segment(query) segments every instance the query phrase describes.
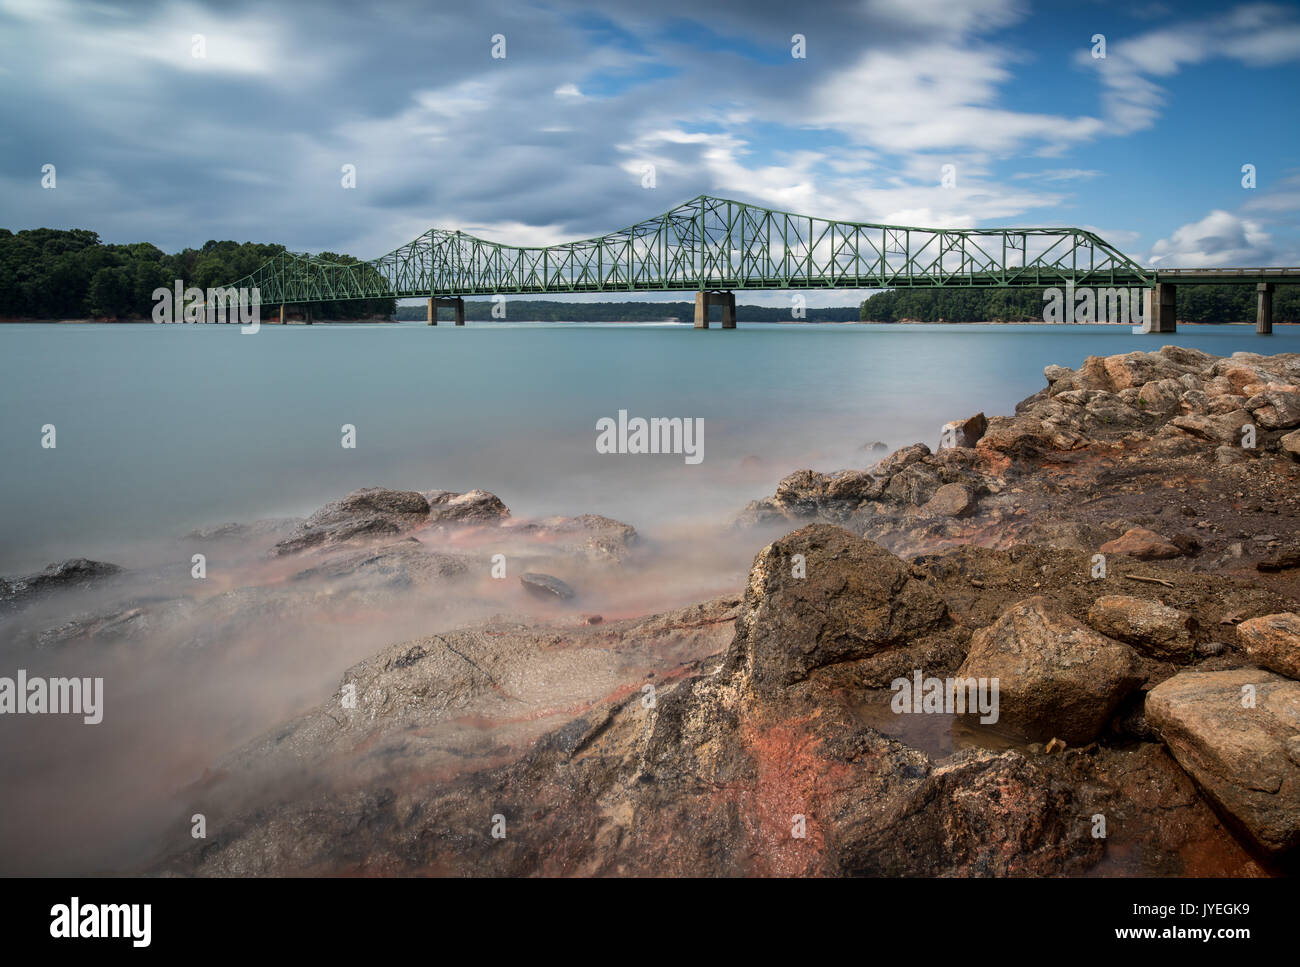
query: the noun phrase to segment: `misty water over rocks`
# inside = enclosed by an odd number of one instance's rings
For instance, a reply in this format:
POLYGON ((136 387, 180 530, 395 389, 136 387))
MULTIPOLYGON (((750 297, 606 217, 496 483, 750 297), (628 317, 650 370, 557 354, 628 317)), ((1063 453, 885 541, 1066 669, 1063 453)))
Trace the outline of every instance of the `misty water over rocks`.
MULTIPOLYGON (((1000 661, 998 623, 1121 642, 1108 674, 1086 676, 1104 721, 1071 723, 1071 747, 1109 730, 1140 746, 1141 767, 1105 741, 1091 753, 1114 801, 1125 802, 1140 770, 1155 776, 1179 817, 1164 867, 1147 855, 1121 862, 1124 871, 1260 871, 1251 849, 1289 849, 1290 827, 1262 807, 1240 808, 1245 832, 1229 833, 1215 816, 1236 802, 1230 776, 1184 776, 1141 719, 1141 695, 1191 660, 1200 672, 1233 672, 1245 660, 1235 623, 1294 609, 1287 567, 1271 585, 1224 577, 1281 559, 1294 538, 1294 512, 1262 497, 1295 482, 1283 440, 1290 373, 1210 374, 1205 360, 1174 356, 1125 381, 1070 354, 1152 348, 1129 334, 999 327, 745 329, 687 346, 688 332, 576 328, 525 334, 535 358, 524 368, 499 332, 438 331, 439 358, 385 353, 382 379, 308 350, 245 409, 202 406, 220 380, 192 372, 190 385, 127 387, 87 419, 86 401, 32 422, 60 424, 59 450, 10 463, 6 478, 6 566, 0 614, 6 673, 104 677, 108 709, 97 727, 63 716, 13 717, 2 761, 12 791, 0 813, 0 868, 13 872, 98 872, 143 869, 188 837, 190 815, 206 808, 217 852, 171 861, 180 872, 646 871, 658 834, 709 807, 684 791, 673 802, 639 799, 621 787, 621 769, 682 772, 666 746, 636 766, 626 745, 645 682, 707 714, 775 723, 796 749, 804 710, 831 709, 815 733, 839 743, 867 728, 874 762, 924 770, 964 748, 992 749, 913 790, 943 805, 965 782, 1058 783, 1082 761, 1040 757, 1053 709, 1011 708, 1018 734, 963 738, 962 723, 893 729, 879 708, 892 674, 1000 661), (790 679, 783 635, 822 635, 792 626, 758 649, 755 554, 807 522, 846 527, 905 559, 900 573, 933 601, 867 650, 812 652, 790 679), (488 861, 470 845, 431 849, 376 830, 361 854, 312 850, 289 833, 307 807, 343 817, 389 789, 381 814, 418 803, 431 834, 494 782, 555 812, 562 800, 532 775, 544 748, 562 748, 565 763, 590 746, 625 765, 597 778, 607 816, 658 812, 637 840, 621 818, 569 869, 529 855, 548 834, 575 843, 586 809, 538 824, 512 860, 488 861), (1140 603, 1088 619, 1094 601, 1077 587, 1093 550, 1127 537, 1113 553, 1146 561, 1134 531, 1150 530, 1193 564, 1185 574, 1134 564, 1124 592, 1157 592, 1191 623, 1153 639, 1140 603), (705 419, 705 462, 594 453, 595 422, 620 410, 705 419), (1170 517, 1142 480, 1203 494, 1231 479, 1260 505, 1225 512, 1191 496, 1170 517), (1007 414, 1042 386, 1047 363, 1068 363, 1025 414, 992 418, 952 450, 935 452, 944 423, 979 410, 1007 414), (1220 455, 1239 409, 1260 422, 1263 454, 1244 463, 1220 455), (79 501, 56 486, 40 500, 44 457, 87 464, 79 501), (953 339, 948 373, 902 365, 920 339, 953 339), (565 382, 589 377, 609 391, 605 407, 565 382), (339 448, 340 424, 359 426, 358 452, 339 448), (135 462, 148 442, 168 454, 142 470, 135 462), (1046 595, 1024 618, 1002 617, 1021 600, 1046 595), (194 426, 185 435, 174 404, 187 399, 194 426), (156 425, 125 414, 145 397, 156 425), (749 614, 744 647, 732 642, 740 614, 749 614), (344 714, 340 689, 350 683, 358 704, 344 714), (61 547, 75 563, 45 572, 61 547), (248 816, 273 816, 255 835, 248 816), (100 436, 115 424, 118 450, 100 436)), ((1035 832, 1035 856, 1003 871, 1079 871, 1101 862, 1095 844, 1050 830, 1073 806, 1053 790, 1028 814, 984 816, 982 822, 1035 832)), ((810 866, 788 857, 761 867, 731 855, 728 872, 924 872, 828 829, 819 836, 840 844, 810 866)), ((754 735, 721 729, 700 740, 763 764, 781 756, 754 735)), ((434 334, 413 327, 340 328, 330 353, 356 352, 357 338, 406 340, 434 334)), ((1178 335, 1226 351, 1260 348, 1247 329, 1178 335)), ((212 343, 216 365, 266 365, 231 342, 212 343)), ((717 780, 745 785, 750 769, 696 756, 717 780)), ((28 368, 58 369, 47 344, 27 359, 28 368)), ((816 534, 803 550, 812 559, 841 538, 816 534)), ((928 872, 966 867, 956 846, 928 872)), ((1184 722, 1180 763, 1203 735, 1184 722)), ((939 815, 919 817, 911 838, 930 834, 939 815)), ((681 872, 697 871, 683 845, 672 856, 681 872)), ((1267 692, 1289 703, 1285 676, 1267 692)), ((693 747, 673 725, 673 749, 693 747)))

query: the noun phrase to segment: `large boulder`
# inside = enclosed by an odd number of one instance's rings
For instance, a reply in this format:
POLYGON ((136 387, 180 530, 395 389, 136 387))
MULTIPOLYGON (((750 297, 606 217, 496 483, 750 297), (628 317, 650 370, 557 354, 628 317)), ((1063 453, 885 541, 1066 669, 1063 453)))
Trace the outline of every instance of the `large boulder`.
MULTIPOLYGON (((1278 613, 1246 620, 1237 626, 1236 633, 1250 659, 1259 666, 1293 679, 1300 679, 1300 614, 1290 613, 1278 613)), ((1300 734, 1300 721, 1296 731, 1300 734)))
POLYGON ((1146 695, 1146 721, 1157 730, 1175 758, 1202 788, 1261 848, 1279 854, 1300 844, 1300 683, 1265 671, 1250 668, 1216 672, 1182 672, 1159 685, 1146 695))
POLYGON ((1153 600, 1124 595, 1108 595, 1097 599, 1088 612, 1087 621, 1093 628, 1109 637, 1125 642, 1158 659, 1186 662, 1194 657, 1194 619, 1186 613, 1153 600))
POLYGON ((820 524, 799 529, 762 549, 754 560, 737 623, 737 633, 724 665, 749 680, 755 693, 772 693, 804 679, 819 667, 865 658, 908 643, 942 626, 948 614, 943 599, 910 573, 907 565, 882 547, 837 527, 820 524))
POLYGON ((1060 610, 1041 595, 1014 604, 994 624, 975 633, 958 678, 998 679, 1000 725, 1025 738, 1045 741, 1057 737, 1071 744, 1083 744, 1097 737, 1123 699, 1140 683, 1135 654, 1128 646, 1107 638, 1060 610))

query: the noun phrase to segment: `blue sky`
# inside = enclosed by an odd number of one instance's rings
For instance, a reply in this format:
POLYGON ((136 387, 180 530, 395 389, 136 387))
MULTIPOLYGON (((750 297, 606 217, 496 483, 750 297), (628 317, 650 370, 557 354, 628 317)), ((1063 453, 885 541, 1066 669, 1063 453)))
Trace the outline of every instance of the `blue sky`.
MULTIPOLYGON (((1077 225, 1094 229, 1141 262, 1164 265, 1300 265, 1300 164, 1295 97, 1300 88, 1300 9, 1297 5, 909 0, 795 4, 765 0, 720 5, 674 0, 609 0, 599 5, 552 2, 274 4, 0 0, 0 227, 89 227, 109 242, 150 241, 169 251, 215 238, 283 242, 293 249, 377 257, 437 224, 516 244, 548 244, 622 227, 704 192, 827 217, 928 226, 1077 225), (44 164, 56 165, 57 188, 40 187, 44 164), (342 188, 342 165, 356 165, 357 188, 342 188), (794 34, 806 37, 806 58, 791 57, 794 34), (1256 188, 1241 186, 1245 164, 1256 166, 1256 188), (1094 34, 1105 35, 1106 58, 1092 57, 1094 34), (491 57, 496 34, 506 37, 506 57, 491 57), (942 185, 943 165, 955 166, 956 185, 942 185), (654 165, 655 187, 642 187, 645 166, 654 165)), ((812 304, 851 304, 861 293, 818 293, 812 304)))

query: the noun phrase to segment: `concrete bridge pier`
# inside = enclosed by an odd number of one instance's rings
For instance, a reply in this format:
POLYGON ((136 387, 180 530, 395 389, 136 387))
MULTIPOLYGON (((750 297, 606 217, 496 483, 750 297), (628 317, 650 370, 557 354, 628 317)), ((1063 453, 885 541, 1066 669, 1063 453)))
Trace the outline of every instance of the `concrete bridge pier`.
POLYGON ((454 325, 459 326, 465 326, 465 318, 464 299, 460 297, 450 297, 446 298, 430 297, 427 304, 427 324, 431 326, 437 326, 437 309, 444 307, 454 308, 455 312, 454 325))
POLYGON ((1176 302, 1175 285, 1171 283, 1158 283, 1152 288, 1146 290, 1146 311, 1147 331, 1154 333, 1176 333, 1176 302))
POLYGON ((1272 334, 1272 311, 1273 283, 1257 283, 1258 302, 1256 330, 1257 334, 1272 334))
POLYGON ((736 329, 736 303, 734 293, 729 291, 714 291, 704 290, 696 293, 695 304, 694 327, 698 329, 709 329, 709 308, 713 305, 721 305, 723 310, 721 325, 723 329, 736 329))
POLYGON ((286 318, 285 305, 281 304, 279 308, 279 325, 286 325, 286 318))

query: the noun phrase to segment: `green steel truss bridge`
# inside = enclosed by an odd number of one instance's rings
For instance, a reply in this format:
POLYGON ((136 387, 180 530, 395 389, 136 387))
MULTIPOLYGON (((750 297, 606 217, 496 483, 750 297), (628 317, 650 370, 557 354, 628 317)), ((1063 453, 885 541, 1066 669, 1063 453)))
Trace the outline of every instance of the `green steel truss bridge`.
POLYGON ((457 323, 463 322, 463 297, 477 295, 612 293, 697 290, 697 324, 710 303, 721 302, 734 327, 734 291, 920 287, 937 288, 1027 286, 1164 287, 1172 316, 1172 282, 1257 282, 1300 281, 1300 269, 1232 269, 1160 271, 1141 266, 1094 233, 1078 228, 937 229, 820 219, 702 194, 658 216, 601 236, 543 247, 518 247, 436 227, 379 259, 351 264, 327 262, 310 255, 285 252, 229 287, 259 290, 261 305, 284 305, 383 298, 427 297, 431 323, 440 304, 457 307, 457 323))

